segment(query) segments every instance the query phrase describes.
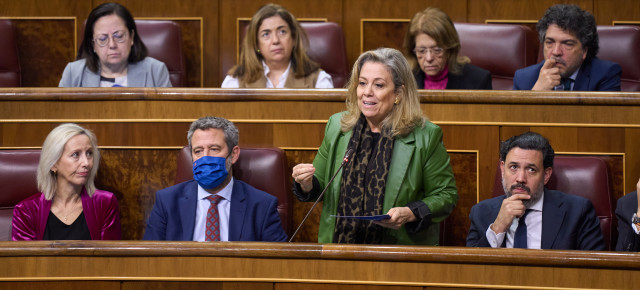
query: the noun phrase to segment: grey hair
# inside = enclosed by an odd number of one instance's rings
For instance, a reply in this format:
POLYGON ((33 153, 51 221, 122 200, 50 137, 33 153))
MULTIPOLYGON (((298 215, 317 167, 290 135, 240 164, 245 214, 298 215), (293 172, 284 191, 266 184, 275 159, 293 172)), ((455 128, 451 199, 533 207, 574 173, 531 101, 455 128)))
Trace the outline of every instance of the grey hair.
POLYGON ((42 192, 47 200, 52 200, 57 190, 57 178, 52 169, 62 156, 65 146, 70 139, 78 135, 86 135, 90 140, 93 151, 93 166, 89 174, 85 187, 88 195, 92 196, 96 189, 94 182, 99 166, 100 155, 97 145, 97 138, 91 131, 73 123, 66 123, 60 125, 52 130, 46 138, 42 146, 41 154, 37 170, 37 178, 38 190, 42 192))
POLYGON ((196 130, 219 129, 223 131, 225 139, 229 152, 239 143, 239 134, 238 130, 234 124, 230 121, 224 118, 218 117, 206 116, 208 117, 203 117, 193 122, 190 126, 187 137, 190 150, 192 152, 192 136, 196 130))

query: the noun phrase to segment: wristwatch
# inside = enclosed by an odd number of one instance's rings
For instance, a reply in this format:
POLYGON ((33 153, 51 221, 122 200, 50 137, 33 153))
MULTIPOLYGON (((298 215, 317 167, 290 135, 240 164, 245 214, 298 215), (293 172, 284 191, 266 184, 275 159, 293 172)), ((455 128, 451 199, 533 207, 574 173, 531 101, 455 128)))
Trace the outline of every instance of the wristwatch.
POLYGON ((631 223, 632 222, 634 224, 640 224, 640 218, 635 212, 632 217, 631 223))

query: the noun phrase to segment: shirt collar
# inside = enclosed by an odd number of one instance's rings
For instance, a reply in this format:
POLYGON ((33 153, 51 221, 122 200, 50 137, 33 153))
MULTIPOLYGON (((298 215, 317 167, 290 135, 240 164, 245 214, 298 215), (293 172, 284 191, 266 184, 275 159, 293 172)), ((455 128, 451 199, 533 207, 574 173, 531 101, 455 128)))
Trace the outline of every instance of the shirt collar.
POLYGON ((570 77, 569 75, 569 79, 573 80, 574 81, 576 80, 578 72, 580 71, 581 65, 570 77))
POLYGON ((534 203, 530 205, 528 209, 529 209, 542 212, 543 210, 544 190, 542 194, 542 195, 539 200, 538 200, 534 203))
MULTIPOLYGON (((270 71, 270 69, 264 60, 262 60, 262 61, 264 76, 267 77, 267 75, 270 71)), ((291 61, 290 61, 287 67, 287 68, 283 74, 283 76, 287 76, 290 68, 291 66, 291 61)))
MULTIPOLYGON (((215 194, 220 196, 226 200, 229 201, 231 200, 232 191, 234 182, 234 178, 232 177, 229 183, 217 193, 215 194)), ((204 199, 210 195, 212 195, 212 194, 208 192, 198 184, 198 195, 197 193, 198 200, 204 199)))

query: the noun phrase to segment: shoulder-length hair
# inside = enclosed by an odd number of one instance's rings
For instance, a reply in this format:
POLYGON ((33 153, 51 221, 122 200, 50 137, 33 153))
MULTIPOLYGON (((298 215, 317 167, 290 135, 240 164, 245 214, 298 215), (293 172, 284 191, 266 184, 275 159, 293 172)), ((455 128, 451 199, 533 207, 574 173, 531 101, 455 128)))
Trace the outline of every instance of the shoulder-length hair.
POLYGON ((103 3, 92 10, 87 19, 84 31, 83 39, 78 50, 77 59, 85 59, 87 68, 93 72, 98 72, 100 62, 98 57, 94 50, 93 44, 94 34, 94 28, 96 21, 102 17, 114 14, 116 15, 124 21, 129 33, 129 37, 133 36, 133 44, 128 57, 128 63, 135 63, 144 59, 148 54, 147 48, 142 41, 137 32, 137 28, 133 17, 129 11, 123 6, 117 3, 110 2, 108 3, 103 3))
POLYGON ((308 57, 304 43, 308 43, 306 33, 292 14, 282 6, 275 4, 266 4, 259 9, 253 17, 249 25, 247 33, 243 40, 239 63, 230 70, 228 74, 247 83, 253 83, 263 76, 264 72, 262 63, 263 57, 259 52, 258 39, 258 34, 260 26, 265 19, 275 16, 279 16, 288 24, 294 44, 291 57, 292 67, 296 78, 301 78, 309 75, 319 69, 319 65, 308 57))
POLYGON ((90 197, 97 190, 94 184, 94 180, 98 170, 100 157, 96 137, 91 131, 73 123, 67 123, 60 125, 51 131, 44 141, 37 170, 37 178, 38 190, 45 194, 45 199, 50 200, 53 198, 57 190, 57 178, 52 169, 62 156, 65 146, 70 139, 78 135, 87 135, 90 141, 93 151, 93 166, 90 172, 86 183, 85 188, 90 197))
POLYGON ((347 112, 342 116, 341 123, 341 130, 344 132, 350 131, 354 126, 362 113, 358 105, 357 88, 359 84, 359 76, 364 63, 371 62, 379 63, 385 66, 392 77, 395 93, 399 95, 398 103, 393 106, 388 116, 385 117, 381 123, 382 131, 390 130, 392 137, 405 136, 411 132, 417 126, 422 127, 426 119, 421 109, 417 91, 417 86, 409 65, 402 53, 397 50, 390 48, 379 48, 379 49, 368 51, 360 55, 353 67, 347 87, 347 95, 346 102, 347 112))
POLYGON ((415 38, 422 32, 430 37, 436 42, 438 46, 445 50, 444 56, 447 62, 449 72, 456 74, 461 73, 463 66, 471 61, 468 57, 459 55, 461 47, 458 34, 452 21, 446 13, 439 9, 430 7, 420 12, 416 13, 404 38, 403 51, 414 73, 418 73, 421 69, 414 51, 416 44, 415 38))

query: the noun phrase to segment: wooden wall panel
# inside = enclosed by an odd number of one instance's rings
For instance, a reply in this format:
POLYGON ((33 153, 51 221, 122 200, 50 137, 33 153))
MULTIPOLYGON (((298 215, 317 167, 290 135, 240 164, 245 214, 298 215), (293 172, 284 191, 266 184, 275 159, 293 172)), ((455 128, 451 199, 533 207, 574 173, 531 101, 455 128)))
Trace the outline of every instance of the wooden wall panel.
POLYGON ((182 43, 182 48, 185 55, 186 71, 187 69, 185 87, 204 87, 204 60, 202 59, 203 51, 203 46, 202 48, 204 32, 200 29, 203 27, 203 19, 195 19, 191 20, 187 19, 173 19, 169 18, 169 20, 173 20, 181 27, 183 44, 182 43))
POLYGON ((465 247, 466 243, 466 239, 470 226, 469 214, 472 206, 477 203, 478 193, 478 180, 479 172, 477 171, 478 165, 478 156, 477 152, 453 152, 449 151, 450 161, 455 178, 458 191, 458 201, 451 215, 441 225, 441 245, 465 247))
POLYGON ((640 21, 640 6, 637 1, 633 0, 594 0, 593 10, 595 18, 599 25, 611 25, 613 21, 640 21))
POLYGON ((147 219, 154 204, 156 191, 165 188, 174 184, 178 149, 170 150, 103 149, 100 167, 96 180, 96 188, 113 192, 116 196, 120 205, 123 239, 128 240, 137 240, 142 239, 147 219))
POLYGON ((404 19, 409 18, 414 15, 408 12, 407 4, 411 1, 394 1, 374 0, 372 1, 345 1, 343 4, 344 9, 343 14, 351 16, 345 18, 343 28, 346 36, 347 56, 349 63, 353 64, 360 54, 361 41, 360 37, 352 37, 360 34, 361 19, 404 19))
POLYGON ((40 18, 36 19, 10 19, 15 27, 20 59, 22 87, 57 87, 61 78, 63 70, 68 62, 74 60, 76 55, 75 44, 75 29, 76 21, 72 18, 62 18, 58 19, 50 18, 40 18), (43 57, 43 51, 46 56, 46 58, 43 57))
POLYGON ((403 45, 405 34, 398 33, 398 31, 407 31, 410 24, 410 19, 385 20, 375 19, 363 19, 361 24, 362 26, 362 52, 384 47, 394 48, 403 52, 403 45))
MULTIPOLYGON (((469 15, 468 22, 479 23, 483 23, 488 19, 517 20, 537 20, 543 16, 548 7, 558 3, 558 1, 551 0, 533 1, 507 0, 486 0, 482 1, 468 1, 468 13, 469 15)), ((593 0, 569 0, 562 3, 579 5, 583 9, 585 9, 593 13, 593 0)))
POLYGON ((99 290, 121 290, 120 281, 36 281, 32 282, 28 281, 16 282, 4 282, 0 282, 0 290, 32 290, 36 289, 51 290, 82 290, 86 289, 99 290))
POLYGON ((86 283, 89 290, 95 283, 98 290, 101 283, 122 283, 123 287, 142 289, 164 289, 191 285, 198 290, 204 282, 214 289, 270 289, 268 284, 273 284, 274 289, 357 289, 407 289, 411 287, 428 287, 423 289, 510 289, 636 289, 640 279, 637 274, 640 265, 637 253, 615 253, 611 252, 441 247, 384 246, 284 243, 267 243, 245 242, 222 243, 125 241, 34 241, 28 242, 0 242, 0 262, 7 271, 0 271, 0 282, 37 282, 86 283))
POLYGON ((248 282, 217 282, 213 281, 209 282, 172 281, 124 281, 122 284, 121 290, 136 290, 140 289, 149 290, 171 290, 175 289, 186 290, 239 290, 244 289, 267 290, 274 290, 274 283, 248 282))

